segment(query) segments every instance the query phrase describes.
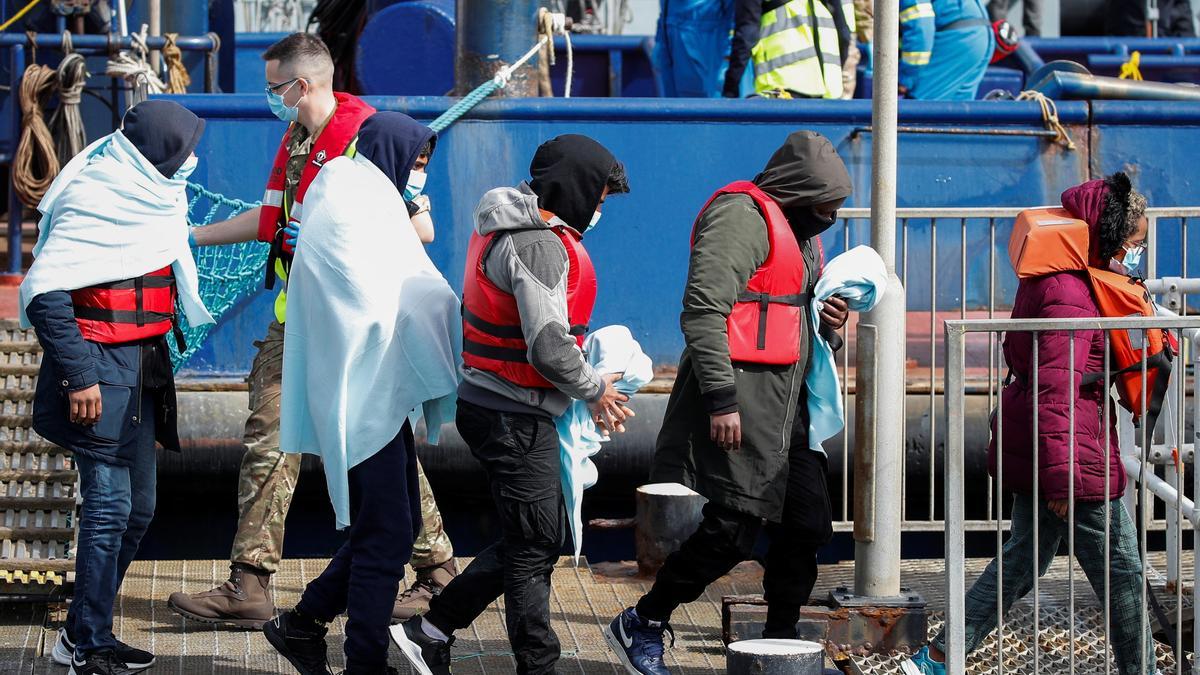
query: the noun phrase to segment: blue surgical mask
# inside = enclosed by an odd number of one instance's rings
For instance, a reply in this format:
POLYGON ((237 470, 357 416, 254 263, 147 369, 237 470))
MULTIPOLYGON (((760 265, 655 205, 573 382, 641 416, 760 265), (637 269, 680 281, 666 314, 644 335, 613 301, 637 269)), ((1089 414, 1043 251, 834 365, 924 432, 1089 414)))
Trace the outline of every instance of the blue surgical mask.
POLYGON ((1145 247, 1144 245, 1125 249, 1125 254, 1121 262, 1121 264, 1127 276, 1135 276, 1140 267, 1140 264, 1145 247))
POLYGON ((190 177, 197 167, 198 163, 198 159, 195 155, 191 155, 180 167, 172 177, 173 180, 186 180, 190 177))
POLYGON ((426 183, 427 174, 423 172, 414 171, 410 172, 403 195, 406 201, 411 201, 421 194, 426 183))
POLYGON ((292 123, 298 121, 298 108, 299 100, 295 106, 288 107, 284 102, 284 96, 300 79, 296 79, 282 92, 278 93, 268 88, 267 93, 267 100, 270 109, 275 116, 282 121, 292 123))
POLYGON ((584 231, 585 234, 591 230, 597 225, 601 218, 602 214, 600 211, 595 211, 587 227, 584 231))

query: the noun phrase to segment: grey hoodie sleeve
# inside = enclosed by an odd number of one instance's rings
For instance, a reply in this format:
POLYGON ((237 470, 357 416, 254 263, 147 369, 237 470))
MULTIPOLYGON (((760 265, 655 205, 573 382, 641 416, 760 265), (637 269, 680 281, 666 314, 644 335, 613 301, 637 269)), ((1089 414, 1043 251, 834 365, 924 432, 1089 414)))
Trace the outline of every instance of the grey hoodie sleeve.
POLYGON ((528 362, 559 390, 573 398, 593 402, 601 396, 604 386, 599 374, 588 364, 574 337, 569 332, 569 320, 567 314, 567 254, 560 240, 549 230, 520 230, 498 239, 487 262, 500 262, 487 267, 487 275, 497 286, 515 295, 522 323, 522 332, 528 347, 528 362))
POLYGON ((732 363, 729 354, 727 319, 739 294, 770 252, 764 219, 749 197, 729 195, 718 198, 700 217, 696 229, 680 321, 686 344, 691 352, 704 406, 710 415, 737 411, 737 394, 732 363))

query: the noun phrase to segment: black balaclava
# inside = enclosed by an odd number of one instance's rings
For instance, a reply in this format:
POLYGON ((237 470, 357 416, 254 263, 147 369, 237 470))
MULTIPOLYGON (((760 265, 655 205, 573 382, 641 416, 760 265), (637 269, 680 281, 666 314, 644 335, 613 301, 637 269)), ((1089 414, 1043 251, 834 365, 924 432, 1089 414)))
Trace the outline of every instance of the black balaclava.
POLYGON ((399 192, 404 193, 410 174, 424 146, 435 141, 436 135, 433 130, 408 116, 398 112, 385 111, 375 113, 366 119, 360 127, 356 152, 369 160, 387 176, 399 192))
POLYGON ((846 167, 829 140, 822 135, 811 131, 799 131, 791 133, 785 142, 772 156, 761 173, 752 181, 779 204, 800 241, 815 237, 833 225, 834 219, 824 219, 814 213, 812 207, 850 196, 852 184, 846 167))
POLYGON ((138 104, 125 113, 121 130, 123 134, 149 162, 153 164, 163 176, 171 179, 196 148, 205 127, 205 121, 176 102, 161 100, 149 100, 138 104))
POLYGON ((554 214, 581 234, 587 229, 599 204, 610 174, 617 160, 607 149, 595 140, 582 135, 568 134, 559 136, 544 143, 537 149, 530 166, 531 188, 538 197, 539 207, 554 214))

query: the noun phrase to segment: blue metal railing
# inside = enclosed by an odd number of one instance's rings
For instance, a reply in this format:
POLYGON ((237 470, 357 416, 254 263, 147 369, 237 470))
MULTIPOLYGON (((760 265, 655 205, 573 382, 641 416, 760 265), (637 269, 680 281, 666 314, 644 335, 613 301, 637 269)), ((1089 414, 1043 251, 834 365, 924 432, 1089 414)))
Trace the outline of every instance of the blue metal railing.
MULTIPOLYGON (((56 51, 62 49, 62 34, 37 34, 31 38, 22 33, 0 33, 0 48, 7 48, 9 52, 9 82, 11 101, 10 133, 12 151, 7 158, 10 167, 9 178, 9 213, 7 237, 8 249, 7 274, 21 274, 23 265, 22 240, 22 227, 24 207, 13 186, 12 156, 21 133, 22 112, 19 100, 21 80, 27 65, 26 49, 32 45, 39 49, 56 51)), ((84 54, 108 54, 133 48, 133 38, 111 35, 73 35, 72 40, 74 51, 84 54)), ((217 41, 210 36, 180 36, 175 43, 181 50, 208 52, 217 47, 217 41)), ((167 42, 161 37, 147 37, 146 44, 149 49, 162 49, 167 42)), ((114 86, 111 90, 113 110, 119 110, 121 89, 114 86)), ((209 76, 205 79, 212 82, 216 78, 209 76)), ((206 73, 209 66, 206 61, 206 73)))

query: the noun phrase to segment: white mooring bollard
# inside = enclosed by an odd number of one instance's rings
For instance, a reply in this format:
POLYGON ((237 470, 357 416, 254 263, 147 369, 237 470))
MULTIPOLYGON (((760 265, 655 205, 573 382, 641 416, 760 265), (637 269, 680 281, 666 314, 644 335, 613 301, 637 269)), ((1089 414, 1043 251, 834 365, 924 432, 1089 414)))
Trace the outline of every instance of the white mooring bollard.
POLYGON ((808 641, 777 639, 756 639, 734 642, 727 646, 727 675, 821 675, 824 671, 824 661, 825 651, 822 645, 808 641))

